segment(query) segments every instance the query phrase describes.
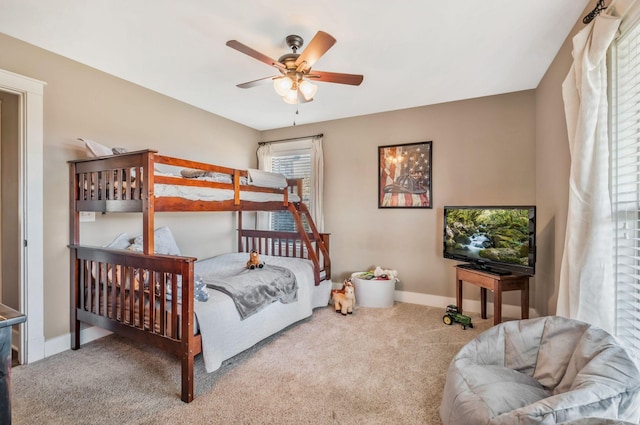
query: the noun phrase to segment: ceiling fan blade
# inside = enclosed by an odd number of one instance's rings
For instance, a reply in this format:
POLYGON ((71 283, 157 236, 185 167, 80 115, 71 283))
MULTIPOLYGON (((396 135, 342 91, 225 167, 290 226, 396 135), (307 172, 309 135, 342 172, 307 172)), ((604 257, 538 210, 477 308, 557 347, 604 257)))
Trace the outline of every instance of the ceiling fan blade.
POLYGON ((249 88, 257 86, 271 81, 278 76, 268 76, 270 77, 266 77, 259 79, 247 82, 240 84, 237 85, 237 87, 242 88, 249 88))
POLYGON ((302 68, 305 72, 309 70, 321 56, 325 54, 336 42, 336 39, 327 33, 319 30, 295 62, 296 67, 300 67, 301 64, 305 63, 302 68))
POLYGON ((281 63, 241 43, 236 40, 229 40, 226 45, 238 51, 254 58, 268 65, 275 67, 279 69, 286 69, 286 67, 281 63))
POLYGON ((333 83, 337 83, 357 86, 361 84, 363 80, 363 75, 355 74, 349 74, 320 71, 315 70, 305 76, 312 81, 316 81, 333 83))

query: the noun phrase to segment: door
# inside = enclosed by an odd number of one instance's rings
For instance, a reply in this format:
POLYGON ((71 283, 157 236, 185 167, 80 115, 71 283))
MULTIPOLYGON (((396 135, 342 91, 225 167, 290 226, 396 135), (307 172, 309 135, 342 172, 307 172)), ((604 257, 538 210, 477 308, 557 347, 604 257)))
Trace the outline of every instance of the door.
MULTIPOLYGON (((5 192, 8 183, 12 183, 17 194, 17 202, 8 209, 6 203, 7 193, 3 193, 2 208, 2 218, 5 222, 9 213, 18 217, 16 228, 11 230, 17 233, 16 244, 11 243, 9 252, 15 255, 18 266, 13 270, 16 274, 18 306, 17 310, 27 315, 27 322, 20 325, 21 331, 19 345, 21 363, 33 362, 45 358, 43 273, 44 255, 43 232, 43 146, 44 82, 8 71, 0 69, 0 95, 9 94, 13 96, 8 99, 17 100, 17 118, 12 122, 17 123, 17 143, 13 165, 17 168, 15 179, 2 178, 5 192)), ((6 130, 8 109, 6 97, 3 102, 4 132, 6 138, 6 130)), ((4 258, 2 272, 6 272, 9 268, 6 262, 7 246, 2 249, 4 258)), ((4 163, 2 171, 6 176, 6 166, 12 161, 7 161, 3 152, 4 163)), ((7 279, 5 274, 3 281, 6 289, 7 279)))
MULTIPOLYGON (((22 248, 20 243, 19 180, 19 102, 19 95, 0 91, 0 241, 0 302, 18 311, 22 311, 20 299, 21 289, 21 256, 22 248)), ((21 356, 21 326, 13 326, 12 331, 12 348, 18 353, 18 360, 21 356)))

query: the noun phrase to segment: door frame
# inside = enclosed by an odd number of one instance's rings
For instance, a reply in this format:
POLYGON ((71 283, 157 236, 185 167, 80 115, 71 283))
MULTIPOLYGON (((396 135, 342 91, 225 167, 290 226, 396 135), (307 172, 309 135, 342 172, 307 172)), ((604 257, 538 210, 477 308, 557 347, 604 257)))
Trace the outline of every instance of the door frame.
POLYGON ((18 95, 19 99, 19 190, 18 215, 21 225, 19 230, 22 247, 20 259, 20 297, 21 313, 26 314, 28 318, 21 328, 20 349, 20 362, 24 364, 45 358, 43 271, 44 256, 43 241, 43 133, 43 117, 44 111, 43 94, 46 83, 8 71, 0 69, 0 90, 18 95))

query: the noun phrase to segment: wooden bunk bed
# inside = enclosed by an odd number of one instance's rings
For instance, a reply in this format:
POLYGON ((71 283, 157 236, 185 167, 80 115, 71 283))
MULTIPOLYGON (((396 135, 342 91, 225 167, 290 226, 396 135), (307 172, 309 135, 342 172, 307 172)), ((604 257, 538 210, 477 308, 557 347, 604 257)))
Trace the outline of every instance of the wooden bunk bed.
POLYGON ((70 217, 71 349, 80 349, 80 331, 82 322, 103 328, 135 340, 155 346, 180 358, 182 374, 181 399, 190 403, 194 396, 194 357, 203 351, 202 338, 197 326, 194 310, 194 257, 154 254, 154 213, 166 212, 215 211, 236 211, 238 215, 238 252, 257 250, 260 254, 308 259, 313 264, 313 276, 316 285, 325 280, 330 280, 329 235, 319 233, 305 205, 301 201, 301 181, 289 180, 285 190, 243 184, 248 176, 247 171, 159 155, 155 150, 145 150, 117 155, 70 161, 70 217), (142 252, 82 245, 80 241, 80 213, 84 211, 106 213, 138 212, 142 218, 142 252), (298 232, 273 232, 243 228, 242 215, 243 211, 290 211, 298 232), (225 192, 225 197, 212 200, 190 199, 179 196, 155 196, 158 188, 194 188, 225 192), (163 166, 227 175, 231 178, 225 182, 194 179, 156 171, 163 166), (254 200, 256 194, 268 199, 254 200), (308 223, 308 231, 303 230, 303 222, 308 223), (169 292, 180 296, 167 296, 169 292))

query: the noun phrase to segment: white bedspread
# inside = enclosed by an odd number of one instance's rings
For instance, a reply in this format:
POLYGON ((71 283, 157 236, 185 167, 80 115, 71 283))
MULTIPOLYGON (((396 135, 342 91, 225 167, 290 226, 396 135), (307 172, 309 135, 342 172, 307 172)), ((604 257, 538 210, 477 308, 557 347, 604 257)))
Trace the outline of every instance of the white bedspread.
MULTIPOLYGON (((260 256, 264 263, 285 267, 295 273, 298 284, 298 301, 287 304, 276 302, 242 321, 233 300, 224 293, 210 289, 208 302, 194 302, 196 316, 202 339, 204 361, 207 372, 211 372, 219 368, 223 361, 251 347, 263 339, 298 321, 310 316, 314 308, 327 306, 331 288, 331 282, 325 281, 318 286, 314 285, 313 266, 309 260, 267 256, 260 256)), ((248 253, 230 253, 195 262, 195 273, 204 277, 211 273, 219 277, 229 276, 245 269, 248 253)))

